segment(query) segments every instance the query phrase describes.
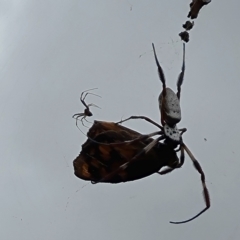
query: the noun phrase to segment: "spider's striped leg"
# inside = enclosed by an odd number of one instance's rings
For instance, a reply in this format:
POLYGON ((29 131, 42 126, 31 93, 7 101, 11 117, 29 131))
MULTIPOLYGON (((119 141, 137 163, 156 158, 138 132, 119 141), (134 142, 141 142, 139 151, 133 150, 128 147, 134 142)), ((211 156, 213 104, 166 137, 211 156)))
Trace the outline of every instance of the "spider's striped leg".
MULTIPOLYGON (((166 81, 164 73, 162 68, 158 60, 154 45, 152 42, 152 45, 154 53, 155 60, 158 70, 158 74, 160 79, 162 83, 162 87, 163 89, 159 97, 159 107, 160 105, 161 106, 160 102, 160 98, 162 98, 161 101, 163 104, 163 106, 164 106, 166 93, 166 81)), ((164 122, 164 107, 162 107, 160 107, 161 117, 161 123, 164 127, 165 120, 164 122)))
POLYGON ((156 126, 162 130, 163 130, 163 127, 159 125, 159 124, 147 117, 143 116, 132 116, 128 118, 120 121, 115 124, 120 124, 129 120, 134 119, 142 119, 146 121, 151 123, 156 126))
POLYGON ((97 181, 93 183, 103 182, 108 179, 112 178, 113 176, 117 174, 122 170, 127 168, 129 164, 130 164, 135 161, 137 161, 140 156, 147 153, 149 151, 161 140, 162 140, 166 137, 165 136, 161 136, 155 139, 145 147, 131 159, 127 161, 127 162, 123 164, 116 170, 112 172, 98 181, 97 181))
POLYGON ((127 140, 122 142, 112 143, 107 143, 99 142, 89 137, 87 138, 91 141, 97 144, 102 145, 110 146, 114 146, 129 145, 139 141, 143 141, 157 135, 163 135, 163 132, 161 131, 156 131, 158 132, 149 133, 151 134, 141 135, 141 136, 131 140, 127 140))
POLYGON ((177 96, 180 101, 181 88, 182 82, 183 84, 185 69, 185 45, 183 42, 183 62, 181 72, 179 75, 177 83, 177 91, 178 89, 177 94, 177 96))
POLYGON ((171 222, 169 223, 178 224, 185 223, 191 221, 196 218, 202 214, 209 208, 210 208, 210 198, 208 190, 206 186, 205 179, 205 175, 199 163, 188 148, 183 142, 182 145, 182 146, 185 151, 186 151, 193 163, 196 169, 200 174, 201 175, 201 179, 203 187, 203 194, 206 206, 205 208, 196 215, 193 217, 187 220, 178 222, 171 222))
POLYGON ((152 42, 153 52, 154 50, 154 55, 157 67, 158 67, 158 71, 159 77, 162 83, 163 87, 163 91, 164 95, 166 94, 164 93, 166 88, 166 82, 164 73, 161 66, 160 66, 157 56, 154 45, 152 42))

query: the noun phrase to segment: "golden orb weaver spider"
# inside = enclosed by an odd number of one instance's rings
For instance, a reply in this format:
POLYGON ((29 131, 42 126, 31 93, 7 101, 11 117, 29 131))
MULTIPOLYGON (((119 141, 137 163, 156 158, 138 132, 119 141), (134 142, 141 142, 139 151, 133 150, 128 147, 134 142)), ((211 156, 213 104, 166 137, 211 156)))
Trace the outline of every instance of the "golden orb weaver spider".
POLYGON ((116 183, 136 180, 150 175, 156 173, 163 175, 171 172, 175 169, 180 168, 184 164, 185 156, 184 151, 188 154, 196 170, 200 173, 203 189, 203 194, 206 206, 205 208, 193 217, 184 221, 172 221, 169 223, 178 224, 185 223, 191 221, 199 216, 207 210, 210 206, 210 199, 208 190, 205 181, 205 175, 200 165, 189 149, 183 141, 182 136, 187 129, 178 129, 176 125, 181 119, 181 110, 180 106, 181 88, 183 82, 185 69, 185 44, 183 44, 183 60, 182 69, 177 81, 177 93, 175 94, 171 89, 166 87, 166 82, 164 74, 157 57, 154 44, 152 44, 156 63, 158 70, 159 77, 162 83, 162 91, 158 98, 161 117, 161 122, 162 126, 149 118, 144 116, 132 116, 126 119, 116 123, 103 122, 95 121, 93 125, 90 129, 87 135, 88 139, 82 146, 82 150, 79 156, 73 162, 76 176, 85 180, 89 180, 93 183, 105 182, 116 183), (131 119, 142 119, 153 124, 161 130, 144 135, 120 125, 119 124, 131 119), (175 155, 180 150, 180 159, 175 155), (161 167, 166 167, 164 170, 160 171, 161 167), (158 135, 156 139, 151 138, 158 135))

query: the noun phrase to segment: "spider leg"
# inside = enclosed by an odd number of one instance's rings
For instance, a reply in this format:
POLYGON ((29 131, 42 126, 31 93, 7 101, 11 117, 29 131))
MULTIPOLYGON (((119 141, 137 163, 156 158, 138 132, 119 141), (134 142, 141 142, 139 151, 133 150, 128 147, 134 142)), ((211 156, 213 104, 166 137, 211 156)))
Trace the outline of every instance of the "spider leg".
POLYGON ((93 93, 87 92, 82 99, 84 101, 87 95, 93 95, 101 98, 102 97, 98 95, 93 93))
POLYGON ((206 186, 205 179, 205 175, 199 163, 195 158, 191 152, 188 148, 183 142, 182 145, 182 146, 187 153, 191 159, 196 169, 200 174, 201 175, 201 179, 203 187, 203 194, 206 206, 205 208, 196 215, 193 217, 187 220, 178 222, 171 222, 169 223, 178 224, 185 223, 191 221, 196 218, 202 214, 208 209, 210 208, 210 198, 208 190, 206 186))
POLYGON ((85 114, 84 113, 78 113, 73 115, 72 118, 78 119, 80 117, 84 116, 85 114), (77 117, 76 116, 77 116, 77 117), (76 117, 76 118, 75 117, 76 117))
POLYGON ((148 153, 158 142, 166 138, 164 135, 162 136, 161 136, 155 139, 145 147, 137 154, 128 162, 124 165, 126 165, 126 168, 132 160, 133 161, 137 159, 140 155, 148 153))
MULTIPOLYGON (((93 88, 91 89, 86 90, 81 93, 80 99, 82 99, 83 94, 90 91, 91 91, 99 88, 93 88)), ((91 93, 94 95, 96 94, 91 93)), ((97 96, 98 96, 98 95, 97 94, 97 96)))
POLYGON ((185 128, 180 128, 182 129, 178 129, 181 133, 181 137, 183 134, 184 133, 188 130, 185 128))
POLYGON ((84 106, 88 109, 88 107, 86 103, 85 104, 85 99, 88 94, 100 97, 102 97, 98 95, 93 93, 87 92, 89 91, 97 89, 98 88, 93 88, 91 89, 86 90, 81 93, 80 100, 84 106), (85 96, 84 94, 85 92, 85 96))
POLYGON ((86 122, 91 123, 93 122, 88 121, 86 117, 84 118, 86 122))
POLYGON ((154 50, 154 55, 157 67, 158 67, 158 71, 159 77, 163 85, 163 93, 165 97, 166 82, 165 78, 164 73, 159 63, 156 53, 155 48, 153 43, 152 42, 153 52, 154 50))
POLYGON ((82 98, 83 92, 82 93, 80 99, 81 102, 88 110, 89 108, 85 102, 84 100, 85 100, 87 93, 85 94, 84 98, 82 98))
POLYGON ((85 114, 81 119, 82 125, 87 128, 90 128, 84 124, 83 120, 87 121, 88 122, 86 119, 87 116, 85 114))
POLYGON ((137 160, 139 156, 146 153, 152 149, 159 141, 165 138, 165 136, 161 136, 155 139, 145 147, 130 160, 123 164, 116 170, 112 172, 98 181, 94 182, 95 183, 101 182, 106 180, 117 174, 122 170, 127 168, 130 163, 137 160))
POLYGON ((92 103, 87 105, 89 108, 91 106, 96 107, 100 109, 102 109, 100 107, 92 103))
POLYGON ((91 141, 97 144, 102 145, 110 146, 114 146, 129 145, 136 142, 145 140, 157 135, 161 135, 165 134, 161 131, 156 131, 158 132, 149 133, 151 134, 142 135, 139 137, 134 139, 121 142, 115 143, 107 143, 99 142, 89 137, 87 138, 91 141))
POLYGON ((142 119, 151 123, 156 126, 162 130, 163 130, 163 127, 159 125, 159 124, 147 117, 143 116, 132 116, 124 120, 122 120, 116 123, 116 124, 120 124, 131 119, 142 119))
MULTIPOLYGON (((181 136, 188 130, 185 128, 181 128, 183 129, 177 129, 181 132, 181 136)), ((174 151, 177 152, 181 150, 181 146, 182 146, 180 143, 179 147, 174 151)), ((182 141, 182 140, 181 139, 181 141, 182 141)))
POLYGON ((77 113, 76 115, 75 113, 72 117, 72 118, 76 119, 76 125, 79 129, 77 122, 79 118, 85 116, 85 114, 83 113, 77 113))
POLYGON ((183 42, 183 60, 181 72, 179 75, 177 83, 177 91, 178 89, 177 94, 177 96, 180 101, 181 88, 182 82, 183 84, 185 69, 185 45, 183 42))
MULTIPOLYGON (((166 82, 164 73, 161 66, 160 65, 159 61, 158 60, 154 45, 152 42, 153 52, 154 50, 154 55, 157 67, 158 67, 158 74, 161 81, 163 85, 162 84, 163 89, 161 94, 160 93, 159 99, 160 97, 162 93, 162 97, 164 98, 166 95, 166 82)), ((161 113, 161 124, 164 125, 165 123, 163 116, 164 116, 164 111, 161 107, 160 111, 161 113)), ((164 103, 164 99, 163 99, 162 100, 163 104, 164 103)))

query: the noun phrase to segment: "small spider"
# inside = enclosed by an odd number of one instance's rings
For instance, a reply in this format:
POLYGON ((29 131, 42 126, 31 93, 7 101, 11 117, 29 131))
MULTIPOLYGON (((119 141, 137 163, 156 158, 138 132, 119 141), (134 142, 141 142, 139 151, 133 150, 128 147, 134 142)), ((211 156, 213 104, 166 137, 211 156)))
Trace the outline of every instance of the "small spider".
POLYGON ((91 88, 93 89, 89 89, 82 92, 80 98, 81 103, 86 107, 83 113, 77 113, 72 116, 75 120, 76 118, 76 125, 78 128, 77 120, 78 122, 79 118, 81 118, 80 121, 81 121, 83 126, 87 127, 88 126, 84 125, 83 120, 84 120, 89 123, 92 123, 88 121, 87 121, 86 117, 91 117, 93 115, 91 111, 90 110, 90 106, 93 106, 99 108, 101 108, 92 103, 90 104, 86 104, 85 99, 89 93, 90 96, 90 94, 95 96, 102 97, 96 94, 92 93, 89 92, 89 91, 97 89, 98 88, 91 88), (84 94, 85 92, 85 96, 84 94))

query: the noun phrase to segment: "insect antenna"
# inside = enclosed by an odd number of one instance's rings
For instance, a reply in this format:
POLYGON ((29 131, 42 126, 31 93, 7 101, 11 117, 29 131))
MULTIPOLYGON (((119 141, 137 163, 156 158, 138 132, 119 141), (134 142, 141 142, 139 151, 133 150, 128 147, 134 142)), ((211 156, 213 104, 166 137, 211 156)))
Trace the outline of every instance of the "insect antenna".
POLYGON ((187 220, 183 221, 176 222, 170 221, 170 223, 175 224, 180 224, 189 222, 200 216, 202 214, 209 208, 210 208, 210 198, 208 190, 206 186, 205 179, 205 175, 199 163, 193 155, 187 146, 183 143, 182 142, 182 147, 187 153, 191 159, 193 163, 193 164, 196 169, 200 174, 201 175, 201 179, 203 187, 203 194, 206 206, 205 208, 196 215, 193 217, 187 220))

